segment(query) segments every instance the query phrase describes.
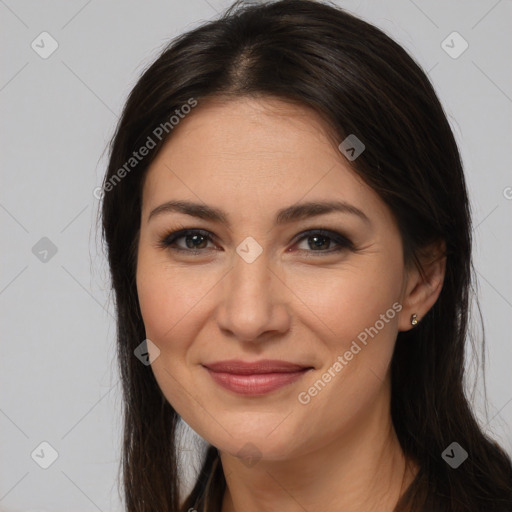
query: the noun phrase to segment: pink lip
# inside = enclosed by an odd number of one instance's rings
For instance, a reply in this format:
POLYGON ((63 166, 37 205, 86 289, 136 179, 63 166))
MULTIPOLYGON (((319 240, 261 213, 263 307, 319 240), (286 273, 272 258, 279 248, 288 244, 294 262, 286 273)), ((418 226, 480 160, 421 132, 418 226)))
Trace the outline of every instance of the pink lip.
POLYGON ((264 360, 256 362, 246 362, 238 360, 231 360, 205 364, 203 365, 208 371, 213 380, 224 388, 240 394, 249 395, 261 395, 275 390, 293 382, 302 377, 302 376, 313 367, 276 360, 264 360))

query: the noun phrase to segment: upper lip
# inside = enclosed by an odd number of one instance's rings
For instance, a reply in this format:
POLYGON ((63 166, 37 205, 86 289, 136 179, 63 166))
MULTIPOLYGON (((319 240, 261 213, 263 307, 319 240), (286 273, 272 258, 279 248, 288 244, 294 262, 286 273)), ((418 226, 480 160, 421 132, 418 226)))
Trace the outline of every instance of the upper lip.
POLYGON ((299 364, 278 360, 263 360, 252 362, 247 362, 240 360, 227 360, 202 364, 207 368, 213 371, 218 372, 242 375, 274 373, 290 373, 300 371, 305 369, 312 368, 311 366, 299 364))

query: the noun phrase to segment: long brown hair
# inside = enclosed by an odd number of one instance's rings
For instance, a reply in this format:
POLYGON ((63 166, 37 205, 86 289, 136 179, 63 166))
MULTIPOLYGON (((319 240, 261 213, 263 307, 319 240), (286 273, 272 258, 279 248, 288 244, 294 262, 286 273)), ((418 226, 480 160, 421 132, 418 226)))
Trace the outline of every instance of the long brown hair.
POLYGON ((275 2, 236 2, 218 19, 206 23, 175 39, 145 71, 129 95, 110 147, 110 160, 105 178, 102 205, 103 231, 116 299, 118 354, 124 401, 124 434, 122 460, 124 494, 127 512, 186 511, 190 508, 211 512, 220 510, 226 484, 216 447, 210 446, 192 492, 182 503, 176 443, 177 413, 165 399, 150 369, 134 357, 134 349, 146 338, 135 286, 136 252, 140 222, 142 181, 146 170, 166 140, 172 136, 172 128, 154 133, 178 109, 189 102, 220 94, 233 97, 261 95, 294 101, 313 108, 328 122, 337 141, 353 133, 367 146, 351 166, 393 211, 402 236, 406 265, 418 264, 418 253, 430 242, 442 240, 446 245, 446 273, 439 299, 414 330, 398 333, 392 364, 392 420, 405 456, 418 462, 419 471, 394 511, 403 511, 501 511, 512 511, 512 462, 502 448, 483 433, 476 420, 464 391, 464 358, 473 276, 470 208, 460 155, 448 121, 429 79, 407 52, 380 30, 334 5, 308 0, 283 0, 275 2), (454 440, 468 452, 468 459, 455 470, 442 459, 442 453, 454 440), (133 169, 125 167, 135 150, 146 144, 150 136, 155 146, 133 169))

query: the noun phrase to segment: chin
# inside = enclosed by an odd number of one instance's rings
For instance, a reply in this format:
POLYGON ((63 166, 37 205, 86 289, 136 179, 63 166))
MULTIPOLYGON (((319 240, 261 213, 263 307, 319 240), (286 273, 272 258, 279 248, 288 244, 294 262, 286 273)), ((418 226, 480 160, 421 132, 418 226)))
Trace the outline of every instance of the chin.
POLYGON ((284 422, 280 424, 274 421, 260 422, 256 428, 254 423, 241 421, 236 428, 228 423, 228 433, 222 429, 212 432, 210 427, 200 435, 221 452, 234 457, 277 461, 286 460, 297 455, 305 439, 301 439, 301 443, 297 444, 297 433, 293 434, 288 429, 283 427, 284 422))

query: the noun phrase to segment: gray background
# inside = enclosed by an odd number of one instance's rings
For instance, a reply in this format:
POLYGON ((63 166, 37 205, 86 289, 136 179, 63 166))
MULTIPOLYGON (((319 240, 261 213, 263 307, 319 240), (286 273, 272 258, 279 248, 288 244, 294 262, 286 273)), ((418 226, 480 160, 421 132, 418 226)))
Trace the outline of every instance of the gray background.
MULTIPOLYGON (((230 2, 209 0, 135 2, 115 0, 29 1, 0 0, 2 65, 0 83, 2 183, 0 201, 2 236, 0 295, 2 330, 2 352, 0 378, 0 511, 111 511, 122 510, 116 484, 120 442, 120 392, 114 357, 114 320, 106 267, 96 228, 98 202, 92 194, 106 168, 105 148, 126 97, 140 73, 169 39, 215 16, 230 2), (30 456, 43 440, 55 448, 59 458, 47 469, 42 469, 30 456), (50 33, 60 46, 45 60, 30 45, 44 30, 50 33), (44 246, 34 246, 46 236, 57 249, 56 254, 42 252, 44 246)), ((510 0, 418 1, 338 1, 340 5, 383 29, 412 53, 431 78, 445 108, 462 153, 474 212, 475 261, 487 343, 487 372, 488 412, 485 416, 481 379, 475 395, 475 406, 484 429, 512 454, 512 349, 509 326, 512 311, 511 230, 512 191, 511 156, 512 73, 510 63, 512 5, 510 0), (454 60, 440 44, 455 30, 470 44, 467 50, 454 60)), ((456 51, 461 41, 453 42, 456 51)))

